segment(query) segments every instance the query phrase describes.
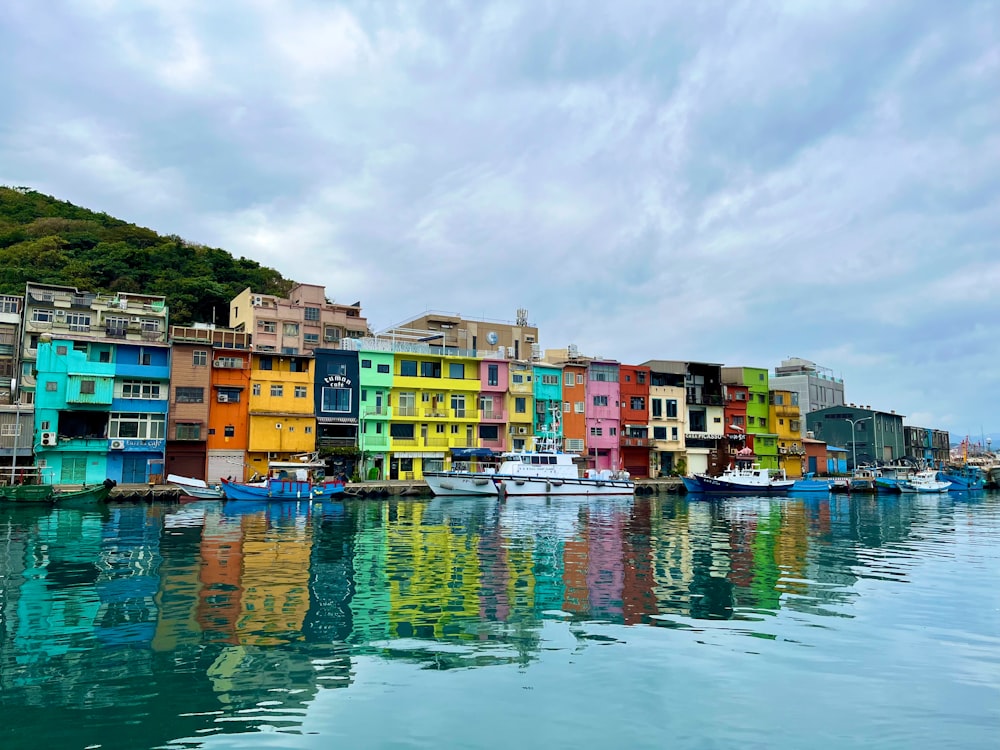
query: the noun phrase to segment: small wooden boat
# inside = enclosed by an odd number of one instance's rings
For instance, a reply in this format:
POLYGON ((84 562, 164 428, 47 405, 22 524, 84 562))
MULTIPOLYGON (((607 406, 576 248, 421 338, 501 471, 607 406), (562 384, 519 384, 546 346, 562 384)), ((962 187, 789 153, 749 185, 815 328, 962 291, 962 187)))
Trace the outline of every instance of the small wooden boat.
POLYGON ((172 474, 167 474, 167 480, 168 484, 178 487, 185 496, 201 499, 214 499, 223 498, 224 494, 219 486, 211 486, 204 480, 172 474))
POLYGON ((105 503, 113 487, 117 484, 114 480, 106 479, 102 484, 89 486, 85 486, 79 490, 59 491, 52 494, 52 502, 65 507, 76 507, 96 505, 105 503))
POLYGON ((38 484, 14 485, 0 487, 0 501, 22 504, 51 504, 55 489, 52 485, 38 484))

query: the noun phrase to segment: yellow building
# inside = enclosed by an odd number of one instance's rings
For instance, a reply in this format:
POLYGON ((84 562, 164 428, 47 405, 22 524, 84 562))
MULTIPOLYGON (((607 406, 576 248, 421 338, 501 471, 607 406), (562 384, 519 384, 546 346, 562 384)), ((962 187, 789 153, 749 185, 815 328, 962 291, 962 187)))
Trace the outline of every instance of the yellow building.
POLYGON ((316 450, 314 389, 313 384, 313 359, 307 356, 285 355, 254 352, 250 376, 248 462, 250 469, 262 475, 266 473, 268 461, 287 460, 298 454, 310 453, 316 450))
POLYGON ((396 352, 394 356, 391 406, 389 479, 420 479, 425 471, 442 471, 453 448, 479 448, 478 425, 480 420, 478 397, 481 387, 480 360, 471 354, 459 355, 444 354, 427 346, 426 352, 412 346, 416 351, 396 352))
POLYGON ((802 477, 805 453, 801 438, 801 416, 797 391, 777 390, 770 390, 769 422, 778 442, 778 467, 784 469, 789 478, 802 477))
POLYGON ((534 409, 533 365, 526 362, 511 362, 509 366, 510 382, 507 399, 507 411, 509 423, 510 445, 512 450, 534 450, 534 433, 533 429, 534 409))

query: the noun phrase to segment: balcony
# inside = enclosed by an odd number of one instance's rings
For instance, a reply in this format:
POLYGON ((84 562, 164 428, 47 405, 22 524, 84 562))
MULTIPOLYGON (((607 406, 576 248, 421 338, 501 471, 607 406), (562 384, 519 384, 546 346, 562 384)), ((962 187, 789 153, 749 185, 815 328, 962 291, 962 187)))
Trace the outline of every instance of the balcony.
POLYGON ((620 447, 651 447, 653 444, 653 439, 646 437, 632 437, 622 436, 620 439, 620 447))
POLYGON ((366 406, 362 407, 362 418, 379 417, 384 417, 386 418, 391 417, 391 407, 386 406, 366 406))
POLYGON ((357 445, 357 439, 354 437, 326 437, 320 436, 317 441, 320 446, 329 447, 353 447, 357 445))
POLYGON ((419 416, 417 407, 413 406, 398 406, 397 409, 397 416, 402 417, 415 417, 419 416))
POLYGON ((369 451, 388 450, 390 446, 390 440, 388 435, 383 434, 381 435, 376 434, 374 435, 363 435, 361 444, 364 450, 369 451))
POLYGON ((448 437, 429 437, 424 440, 426 447, 431 447, 444 448, 449 447, 450 441, 448 437))
POLYGON ((496 421, 505 422, 507 418, 507 414, 505 410, 482 410, 482 420, 487 421, 496 421))
POLYGON ((773 404, 772 406, 775 412, 775 415, 780 418, 798 418, 800 415, 800 407, 787 404, 773 404))
POLYGON ((686 404, 691 405, 720 406, 724 406, 724 400, 721 394, 702 394, 690 392, 686 394, 686 404))
POLYGON ((392 438, 392 444, 399 447, 416 447, 419 445, 419 441, 415 438, 392 438))
POLYGON ((448 409, 445 407, 433 407, 423 409, 423 416, 430 418, 448 418, 448 409))
POLYGON ((493 439, 480 438, 481 447, 491 449, 495 451, 501 451, 506 450, 505 441, 502 437, 493 439))

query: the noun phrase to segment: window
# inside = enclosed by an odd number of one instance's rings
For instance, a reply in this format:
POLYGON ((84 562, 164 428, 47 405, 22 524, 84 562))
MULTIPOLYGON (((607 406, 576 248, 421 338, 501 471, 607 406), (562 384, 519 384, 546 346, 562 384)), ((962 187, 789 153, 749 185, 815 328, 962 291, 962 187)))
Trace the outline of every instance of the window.
POLYGON ((671 427, 671 440, 676 441, 679 439, 678 432, 678 428, 676 427, 671 427))
POLYGON ((764 381, 765 377, 764 373, 758 373, 758 380, 762 382, 764 381))
POLYGON ((305 434, 312 434, 313 430, 312 426, 306 426, 304 429, 305 434))
POLYGON ((744 417, 741 415, 734 415, 732 420, 732 424, 738 427, 744 427, 744 417))
POLYGON ((597 407, 602 406, 608 406, 608 395, 595 395, 593 398, 593 405, 597 407))
POLYGON ((487 384, 490 386, 498 386, 499 380, 499 366, 496 364, 489 364, 487 367, 487 384))
POLYGON ((273 358, 269 356, 260 356, 259 359, 259 369, 269 371, 273 370, 273 358))
POLYGON ((47 381, 45 385, 45 390, 48 392, 57 392, 57 381, 47 381))
POLYGON ((283 336, 299 336, 299 325, 296 323, 287 323, 287 322, 283 324, 283 336))
POLYGON ((320 309, 315 307, 304 307, 304 319, 307 321, 320 321, 320 309))
POLYGON ((766 395, 764 394, 757 394, 757 402, 760 404, 765 404, 766 402, 766 395))
POLYGON ((487 440, 499 440, 499 429, 498 425, 479 425, 479 438, 487 440))
POLYGON ((791 395, 791 405, 795 406, 799 406, 799 392, 793 392, 789 395, 791 395))
POLYGON ((34 322, 52 322, 54 318, 54 311, 50 309, 33 309, 32 320, 34 322))
POLYGON ((591 364, 588 370, 590 377, 589 379, 594 382, 619 382, 619 369, 617 365, 603 365, 591 364))
POLYGON ((270 387, 270 393, 271 397, 283 397, 283 386, 279 384, 272 384, 270 387))
POLYGON ((667 430, 665 426, 654 426, 653 431, 653 436, 654 440, 667 440, 667 430))
POLYGON ((575 401, 574 404, 574 413, 581 414, 585 413, 585 402, 581 401, 575 401))
POLYGON ((662 400, 658 398, 653 398, 655 399, 651 399, 651 414, 653 418, 662 418, 662 400))
POLYGON ((783 394, 779 394, 775 393, 773 399, 773 403, 776 405, 784 405, 784 398, 783 394))
POLYGON ((577 373, 576 376, 576 385, 580 385, 584 383, 584 377, 583 373, 577 373))
POLYGON ((526 413, 526 399, 522 397, 516 397, 515 400, 515 412, 521 414, 526 413))
POLYGON ((408 377, 416 377, 417 373, 417 362, 414 360, 400 360, 400 375, 408 377))
POLYGON ((435 424, 435 433, 438 434, 444 434, 445 432, 445 425, 442 423, 437 423, 439 424, 435 424))
POLYGON ((339 387, 324 387, 322 390, 322 404, 321 409, 325 412, 333 412, 346 413, 351 411, 352 397, 351 389, 339 387))
POLYGON ((570 402, 564 401, 563 404, 563 413, 570 413, 571 409, 571 405, 570 402))
POLYGON ((175 430, 175 435, 177 440, 200 440, 201 426, 202 425, 194 423, 177 423, 175 430))
POLYGON ((666 418, 671 419, 676 419, 678 415, 677 408, 677 399, 665 399, 666 413, 666 418))
POLYGON ((542 374, 542 385, 559 385, 559 379, 558 375, 546 374, 542 374))
POLYGON ((347 367, 346 363, 340 362, 328 362, 326 369, 328 375, 336 375, 347 376, 347 367))
POLYGON ((177 387, 175 390, 175 403, 204 403, 204 389, 201 387, 177 387))
POLYGON ((590 427, 590 436, 602 436, 603 432, 603 428, 597 427, 590 427))
POLYGON ((328 342, 335 342, 340 340, 342 336, 342 330, 338 327, 328 327, 330 326, 324 328, 324 339, 328 342))
POLYGON ((192 366, 207 366, 208 356, 208 352, 205 350, 195 350, 192 354, 192 366))
POLYGON ((56 347, 56 351, 57 355, 61 356, 65 356, 68 351, 68 347, 64 345, 60 345, 56 347))
POLYGON ((759 426, 763 428, 767 428, 767 419, 763 417, 762 417, 760 418, 759 419, 759 426))
POLYGON ((456 418, 464 418, 466 415, 465 409, 466 407, 465 394, 452 394, 451 399, 451 408, 454 412, 456 418))
POLYGON ((735 400, 740 401, 746 401, 747 395, 744 391, 735 391, 735 400))
POLYGON ((265 320, 260 322, 260 328, 263 333, 274 334, 277 332, 277 325, 276 321, 271 321, 265 320))
POLYGON ((224 437, 231 438, 235 436, 235 429, 233 425, 226 425, 224 428, 224 437))
POLYGON ((748 421, 748 425, 755 425, 756 423, 756 418, 753 416, 748 416, 747 421, 748 421))
POLYGON ((411 424, 395 423, 390 423, 390 437, 398 439, 413 439, 415 435, 415 425, 411 424))
POLYGON ((451 434, 456 435, 459 433, 459 425, 455 424, 451 424, 450 426, 450 430, 451 434))
POLYGON ((645 410, 646 406, 644 397, 630 397, 630 408, 633 410, 645 410))
POLYGON ((252 396, 260 396, 262 391, 262 387, 260 383, 254 383, 252 386, 252 396))
POLYGON ((440 363, 434 362, 420 362, 420 373, 421 377, 434 378, 441 378, 441 372, 440 363))
POLYGON ((563 382, 564 386, 568 387, 572 387, 575 381, 574 374, 571 372, 564 373, 563 382))
POLYGON ((138 381, 123 381, 121 384, 121 397, 129 399, 137 399, 156 400, 160 398, 160 385, 157 383, 138 381))
POLYGON ((372 360, 368 359, 362 359, 361 362, 361 368, 364 369, 371 369, 372 367, 372 360))
POLYGON ((390 374, 390 364, 378 364, 376 369, 378 373, 385 374, 390 374))
POLYGON ((524 377, 522 373, 516 373, 512 375, 512 382, 516 384, 520 384, 524 382, 524 377))
POLYGON ((464 379, 465 373, 465 366, 461 363, 449 363, 449 377, 453 379, 464 379))
POLYGON ((646 375, 645 371, 638 371, 636 374, 638 384, 645 384, 646 380, 646 375))
POLYGON ((313 333, 304 333, 303 340, 305 345, 319 345, 319 334, 313 333))
POLYGON ((65 317, 65 321, 70 331, 85 332, 89 332, 91 325, 91 315, 80 313, 68 313, 65 317))
POLYGON ((82 380, 80 384, 80 394, 88 394, 92 395, 95 394, 95 387, 96 381, 92 380, 82 380))
POLYGON ((307 398, 307 387, 303 385, 295 385, 294 388, 294 398, 307 398))
POLYGON ((615 427, 610 427, 609 430, 609 436, 616 436, 617 434, 617 428, 615 427))
POLYGON ((165 435, 165 415, 148 413, 120 413, 112 412, 109 421, 109 438, 114 439, 125 438, 148 439, 163 439, 165 435))
POLYGON ((784 426, 784 419, 782 418, 779 419, 779 424, 780 426, 784 426))
POLYGON ((241 400, 241 392, 239 389, 226 387, 222 387, 218 389, 216 397, 217 402, 222 403, 239 403, 241 400))

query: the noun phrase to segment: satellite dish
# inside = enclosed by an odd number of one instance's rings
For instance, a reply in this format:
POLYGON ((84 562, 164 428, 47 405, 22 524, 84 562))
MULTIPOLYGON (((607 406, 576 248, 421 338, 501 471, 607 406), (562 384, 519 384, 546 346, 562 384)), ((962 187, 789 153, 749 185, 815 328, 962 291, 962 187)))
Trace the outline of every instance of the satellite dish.
POLYGON ((487 335, 487 340, 490 345, 496 345, 498 342, 498 334, 494 331, 490 331, 487 335))

